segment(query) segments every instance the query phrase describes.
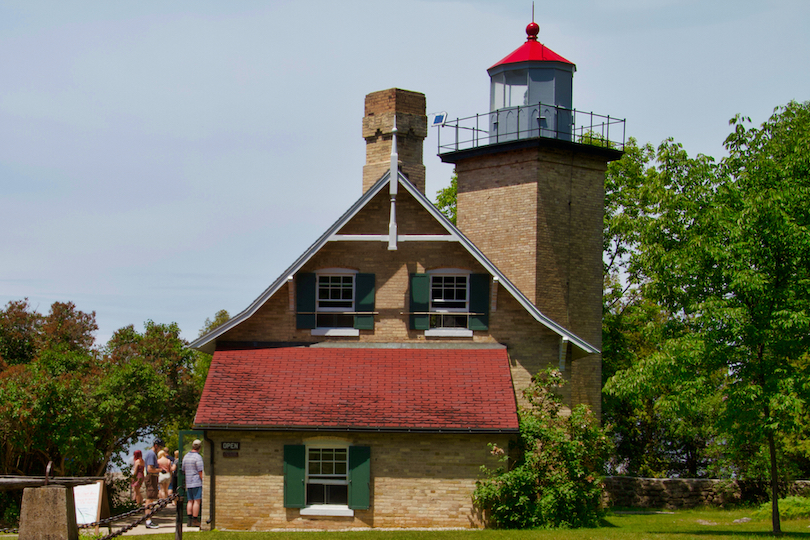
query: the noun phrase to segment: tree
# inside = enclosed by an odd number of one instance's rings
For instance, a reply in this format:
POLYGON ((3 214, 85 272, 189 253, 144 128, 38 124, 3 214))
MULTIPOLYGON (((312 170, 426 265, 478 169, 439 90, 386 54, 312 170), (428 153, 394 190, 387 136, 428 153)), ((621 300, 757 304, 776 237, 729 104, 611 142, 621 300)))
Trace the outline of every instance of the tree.
POLYGON ((696 477, 712 474, 711 446, 716 437, 713 414, 719 391, 716 378, 699 381, 703 384, 687 394, 682 377, 694 383, 696 372, 683 369, 694 364, 694 360, 682 356, 692 349, 682 346, 665 350, 665 344, 672 340, 688 338, 689 330, 682 320, 647 293, 645 268, 638 256, 647 228, 654 227, 657 216, 651 204, 667 193, 666 178, 695 175, 699 172, 712 171, 712 161, 704 156, 689 158, 680 146, 667 139, 656 150, 650 145, 638 146, 635 139, 629 138, 622 158, 609 164, 605 184, 604 246, 605 280, 603 300, 603 420, 610 428, 617 449, 612 461, 612 470, 639 476, 663 477, 672 475, 696 477))
POLYGON ((484 511, 492 524, 498 528, 572 528, 597 526, 604 511, 601 506, 601 478, 610 448, 609 439, 601 429, 595 417, 585 405, 579 405, 567 416, 561 416, 562 401, 557 391, 565 381, 559 371, 547 369, 534 377, 532 383, 523 393, 530 405, 519 410, 520 434, 510 462, 505 450, 492 445, 492 454, 501 456, 505 466, 495 470, 482 469, 487 478, 477 482, 473 498, 476 505, 484 511))
MULTIPOLYGON (((195 350, 197 367, 195 370, 200 393, 202 392, 205 383, 212 359, 212 355, 195 350)), ((206 318, 203 328, 199 331, 199 337, 206 334, 230 320, 230 316, 227 310, 222 309, 218 311, 215 315, 213 320, 206 318)))
POLYGON ((94 348, 95 314, 78 311, 72 303, 54 303, 46 316, 31 310, 26 301, 9 303, 0 314, 0 345, 10 364, 0 374, 0 474, 42 475, 49 460, 54 462, 56 473, 62 475, 101 475, 112 458, 138 438, 161 429, 176 418, 192 418, 199 398, 199 390, 194 381, 194 355, 180 338, 177 324, 163 325, 148 321, 142 334, 130 326, 118 330, 103 349, 94 348))
POLYGON ((203 328, 199 332, 200 337, 206 334, 230 320, 230 316, 227 310, 221 309, 215 314, 214 319, 206 318, 203 328))
POLYGON ((452 176, 450 185, 438 191, 435 205, 455 226, 457 217, 457 174, 454 172, 452 176))
POLYGON ((27 299, 9 302, 4 310, 0 312, 0 372, 10 365, 26 364, 32 361, 35 355, 37 346, 37 338, 41 324, 41 315, 31 311, 27 299))
MULTIPOLYGON (((193 387, 196 393, 195 409, 203 390, 212 359, 212 355, 200 351, 192 350, 194 367, 193 374, 193 387)), ((166 426, 163 430, 163 441, 171 448, 178 449, 179 430, 190 430, 193 426, 193 413, 192 415, 180 416, 176 417, 174 422, 166 426)), ((228 311, 223 309, 216 312, 213 319, 206 318, 203 326, 200 330, 198 335, 202 336, 227 322, 230 318, 228 311)))
POLYGON ((649 294, 686 323, 691 331, 690 340, 703 373, 725 372, 720 424, 731 443, 761 443, 767 448, 772 500, 772 524, 774 535, 781 532, 778 508, 778 443, 798 428, 797 419, 802 417, 810 388, 806 360, 810 344, 810 136, 810 105, 792 102, 780 108, 759 128, 745 128, 745 119, 738 116, 731 120, 734 130, 724 143, 729 154, 716 169, 703 162, 703 169, 662 171, 663 186, 648 212, 656 218, 643 230, 639 260, 647 272, 649 294))

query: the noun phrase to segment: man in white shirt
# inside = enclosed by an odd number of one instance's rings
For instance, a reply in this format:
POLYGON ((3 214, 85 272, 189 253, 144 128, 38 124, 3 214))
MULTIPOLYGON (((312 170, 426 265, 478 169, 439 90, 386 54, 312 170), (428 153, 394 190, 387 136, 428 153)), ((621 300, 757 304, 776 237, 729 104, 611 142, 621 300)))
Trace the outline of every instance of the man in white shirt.
POLYGON ((186 494, 188 499, 187 507, 188 521, 189 526, 194 527, 200 527, 200 520, 199 516, 200 512, 202 494, 203 478, 203 460, 199 453, 202 442, 197 438, 192 444, 192 450, 187 453, 183 458, 182 463, 182 467, 185 477, 186 494))

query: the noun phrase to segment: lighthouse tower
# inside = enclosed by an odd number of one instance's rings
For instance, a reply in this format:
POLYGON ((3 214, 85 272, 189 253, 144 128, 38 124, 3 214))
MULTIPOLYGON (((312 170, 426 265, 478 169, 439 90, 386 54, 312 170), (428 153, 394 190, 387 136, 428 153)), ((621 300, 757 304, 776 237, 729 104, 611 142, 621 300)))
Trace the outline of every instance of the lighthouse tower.
MULTIPOLYGON (((532 22, 527 28, 528 39, 523 45, 490 68, 491 92, 489 135, 465 145, 451 143, 439 148, 442 161, 454 164, 458 181, 457 226, 546 316, 584 339, 597 348, 601 348, 602 291, 603 279, 602 253, 604 180, 608 162, 621 157, 621 143, 616 143, 588 136, 581 143, 572 108, 572 81, 575 65, 537 41, 538 27, 532 22)), ((565 375, 571 379, 570 404, 586 403, 599 415, 601 404, 601 355, 580 352, 560 342, 561 357, 566 358, 565 375)), ((523 374, 513 373, 514 380, 532 376, 538 370, 558 363, 538 348, 536 363, 523 374)), ((606 126, 594 126, 592 119, 585 132, 592 133, 606 126)), ((464 131, 449 125, 448 133, 464 131)))

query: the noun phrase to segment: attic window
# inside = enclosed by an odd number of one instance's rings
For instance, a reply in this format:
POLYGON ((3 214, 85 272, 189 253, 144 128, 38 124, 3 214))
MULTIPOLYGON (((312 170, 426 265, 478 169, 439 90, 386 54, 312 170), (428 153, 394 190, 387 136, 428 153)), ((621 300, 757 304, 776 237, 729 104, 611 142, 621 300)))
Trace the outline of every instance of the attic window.
POLYGON ((375 278, 373 274, 362 274, 353 269, 335 268, 320 269, 315 273, 301 273, 296 276, 296 324, 298 329, 311 329, 311 335, 328 336, 359 336, 359 330, 374 330, 374 290, 375 278))
POLYGON ((431 275, 431 290, 430 313, 430 328, 468 328, 469 296, 469 273, 463 274, 435 274, 431 275))
POLYGON ((319 274, 317 276, 317 306, 316 325, 320 328, 353 328, 354 322, 352 313, 354 310, 354 297, 355 277, 354 273, 330 274, 319 274))
POLYGON ((411 274, 410 324, 411 329, 425 331, 425 336, 442 337, 473 337, 473 330, 488 330, 490 274, 473 274, 469 270, 457 269, 436 269, 424 274, 411 274))

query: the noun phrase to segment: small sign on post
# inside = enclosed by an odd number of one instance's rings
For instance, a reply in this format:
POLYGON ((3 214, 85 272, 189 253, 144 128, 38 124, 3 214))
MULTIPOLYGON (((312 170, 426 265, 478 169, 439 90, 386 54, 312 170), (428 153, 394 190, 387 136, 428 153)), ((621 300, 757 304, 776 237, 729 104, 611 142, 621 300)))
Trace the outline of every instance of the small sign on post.
MULTIPOLYGON (((98 481, 90 484, 74 486, 73 489, 77 525, 85 525, 91 523, 97 522, 104 518, 110 517, 109 505, 106 496, 105 483, 102 479, 98 481)), ((95 534, 99 533, 98 523, 95 528, 95 534)))

